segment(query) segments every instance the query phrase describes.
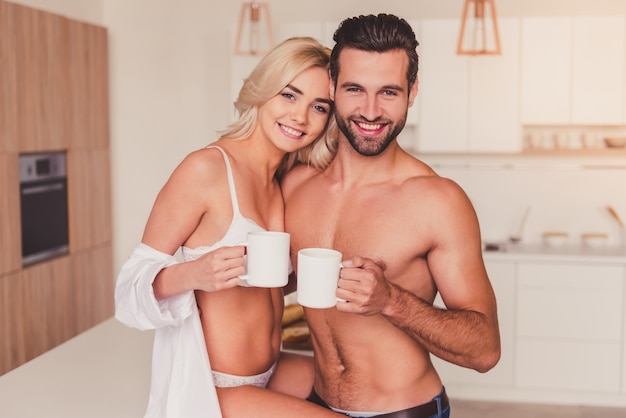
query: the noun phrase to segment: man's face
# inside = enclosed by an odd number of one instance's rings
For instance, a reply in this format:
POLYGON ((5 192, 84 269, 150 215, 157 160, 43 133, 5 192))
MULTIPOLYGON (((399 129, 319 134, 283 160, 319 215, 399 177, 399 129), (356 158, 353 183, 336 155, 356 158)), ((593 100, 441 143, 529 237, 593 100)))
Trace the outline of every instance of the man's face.
POLYGON ((338 127, 358 153, 365 156, 372 156, 381 154, 404 128, 408 109, 413 103, 417 92, 417 80, 409 93, 408 82, 406 76, 409 63, 406 53, 400 49, 382 53, 360 51, 356 49, 346 48, 339 55, 339 71, 336 85, 331 85, 331 97, 335 102, 336 118, 338 127))

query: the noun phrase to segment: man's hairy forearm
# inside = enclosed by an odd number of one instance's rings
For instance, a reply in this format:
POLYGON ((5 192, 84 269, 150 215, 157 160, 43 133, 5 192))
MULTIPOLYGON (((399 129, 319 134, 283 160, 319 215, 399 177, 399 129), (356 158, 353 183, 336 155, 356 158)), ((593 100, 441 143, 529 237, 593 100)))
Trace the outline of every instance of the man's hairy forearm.
POLYGON ((390 302, 382 313, 391 323, 402 330, 431 353, 449 362, 481 372, 485 372, 493 368, 500 358, 500 342, 496 324, 480 312, 468 310, 452 310, 439 308, 395 285, 391 285, 391 293, 390 302))

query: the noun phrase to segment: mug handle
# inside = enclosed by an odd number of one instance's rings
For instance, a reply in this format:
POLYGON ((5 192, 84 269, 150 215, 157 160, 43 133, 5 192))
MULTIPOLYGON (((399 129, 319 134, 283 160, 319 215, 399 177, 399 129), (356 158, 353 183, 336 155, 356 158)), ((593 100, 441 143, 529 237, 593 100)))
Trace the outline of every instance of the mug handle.
MULTIPOLYGON (((347 301, 345 299, 339 298, 337 296, 336 300, 337 298, 337 303, 342 302, 347 303, 347 301)), ((344 267, 342 263, 341 262, 339 266, 340 270, 344 268, 344 267)), ((339 274, 341 274, 340 272, 339 274)))
POLYGON ((247 249, 248 243, 247 241, 237 244, 239 246, 243 246, 245 247, 244 258, 244 263, 246 270, 246 274, 245 274, 238 276, 240 281, 239 285, 237 286, 244 287, 252 287, 248 284, 247 263, 247 249))

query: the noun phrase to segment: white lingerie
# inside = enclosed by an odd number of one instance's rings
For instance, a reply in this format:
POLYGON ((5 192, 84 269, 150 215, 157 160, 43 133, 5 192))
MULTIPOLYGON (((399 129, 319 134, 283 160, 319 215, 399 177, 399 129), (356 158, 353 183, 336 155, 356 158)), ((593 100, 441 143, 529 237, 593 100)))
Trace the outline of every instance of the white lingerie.
POLYGON ((251 376, 241 376, 212 371, 213 378, 215 386, 220 388, 231 387, 235 387, 247 385, 255 386, 261 388, 265 388, 267 385, 276 368, 277 364, 275 362, 269 370, 260 374, 251 376))

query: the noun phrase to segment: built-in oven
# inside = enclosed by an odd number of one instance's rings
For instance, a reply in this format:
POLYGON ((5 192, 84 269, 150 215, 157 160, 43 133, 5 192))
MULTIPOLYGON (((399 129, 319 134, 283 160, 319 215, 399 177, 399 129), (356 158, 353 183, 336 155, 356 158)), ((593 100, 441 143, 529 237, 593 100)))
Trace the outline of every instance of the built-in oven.
POLYGON ((69 250, 68 196, 66 168, 66 152, 51 152, 49 153, 23 154, 19 156, 20 176, 20 199, 22 242, 22 264, 26 266, 55 257, 67 254, 69 250))

